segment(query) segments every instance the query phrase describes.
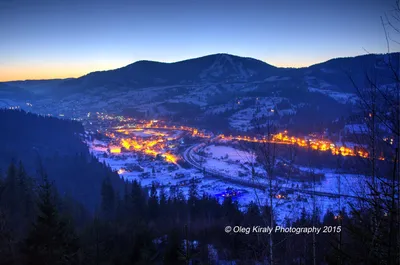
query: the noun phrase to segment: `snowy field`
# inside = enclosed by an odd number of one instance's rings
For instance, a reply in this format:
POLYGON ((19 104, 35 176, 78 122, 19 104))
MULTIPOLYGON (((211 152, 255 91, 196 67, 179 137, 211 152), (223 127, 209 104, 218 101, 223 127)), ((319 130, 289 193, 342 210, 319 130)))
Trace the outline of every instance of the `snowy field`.
MULTIPOLYGON (((273 181, 273 184, 282 188, 293 188, 298 186, 303 189, 309 191, 314 190, 318 192, 333 193, 335 194, 340 192, 341 194, 351 196, 362 196, 367 188, 365 182, 365 176, 353 174, 338 174, 330 169, 318 169, 303 167, 299 167, 299 169, 305 172, 312 171, 317 174, 324 174, 325 177, 320 180, 316 180, 315 187, 309 183, 305 183, 306 185, 302 182, 294 180, 290 180, 284 179, 277 175, 278 179, 273 181)), ((239 150, 229 146, 224 146, 208 145, 203 150, 206 155, 204 166, 236 179, 251 178, 251 165, 254 164, 255 172, 259 175, 263 176, 265 173, 261 166, 255 163, 256 159, 255 155, 249 152, 239 150), (240 172, 242 172, 243 176, 239 176, 240 172)), ((267 183, 267 179, 263 177, 264 178, 256 180, 259 183, 267 183)), ((199 155, 196 159, 200 160, 199 155)))
MULTIPOLYGON (((92 153, 101 161, 106 163, 114 170, 119 172, 120 176, 128 180, 138 180, 143 186, 148 187, 154 182, 169 191, 169 187, 173 185, 179 185, 184 193, 188 193, 188 183, 193 177, 199 181, 198 186, 200 194, 206 193, 212 196, 225 192, 228 188, 243 191, 241 195, 235 199, 243 210, 246 210, 246 206, 252 201, 260 205, 265 205, 269 196, 268 192, 253 188, 243 186, 218 179, 209 178, 204 176, 202 172, 194 168, 186 169, 161 161, 153 161, 150 159, 145 159, 139 160, 136 154, 132 153, 120 154, 104 157, 104 153, 108 151, 103 142, 97 141, 89 144, 92 153), (130 172, 121 170, 131 165, 135 165, 143 170, 139 172, 134 171, 130 172)), ((278 223, 283 224, 300 216, 303 209, 308 213, 312 212, 314 206, 314 202, 320 213, 322 218, 328 209, 334 212, 339 212, 339 199, 327 197, 317 196, 313 199, 311 195, 295 191, 283 198, 274 197, 273 201, 273 205, 278 223)), ((238 179, 244 179, 237 174, 239 172, 250 174, 249 162, 245 167, 245 163, 254 160, 254 155, 229 146, 221 146, 211 145, 204 148, 207 158, 204 162, 205 167, 214 169, 238 179)), ((339 175, 332 172, 327 169, 325 173, 326 178, 315 186, 316 191, 337 193, 338 189, 338 183, 339 175)), ((340 175, 341 181, 341 191, 343 194, 356 192, 355 188, 362 189, 360 182, 360 176, 352 175, 340 175)), ((291 187, 300 183, 293 181, 283 182, 279 180, 274 180, 273 185, 282 188, 291 187)), ((341 198, 340 207, 346 206, 347 199, 341 198)), ((258 173, 263 174, 262 169, 258 167, 256 169, 258 173)), ((313 186, 303 188, 306 190, 313 190, 313 186)), ((265 178, 259 183, 267 183, 265 178)), ((219 197, 222 203, 223 198, 219 197)))
POLYGON ((326 89, 321 89, 310 87, 307 89, 311 92, 315 92, 323 94, 328 96, 332 98, 338 102, 342 104, 346 104, 350 103, 354 104, 357 103, 357 95, 350 93, 348 93, 338 92, 326 89))
POLYGON ((211 155, 213 159, 226 157, 228 159, 235 161, 240 161, 240 163, 250 162, 254 162, 256 157, 255 156, 255 155, 249 152, 239 150, 235 148, 228 146, 219 146, 211 145, 204 149, 207 152, 211 155))
POLYGON ((256 127, 264 125, 259 122, 263 119, 278 114, 279 116, 292 115, 296 114, 297 111, 295 106, 285 109, 277 109, 277 105, 282 102, 285 98, 275 97, 258 97, 254 98, 243 98, 236 103, 236 107, 240 109, 229 117, 229 125, 233 128, 239 131, 248 131, 253 129, 256 127), (250 105, 249 107, 241 108, 241 105, 250 105))

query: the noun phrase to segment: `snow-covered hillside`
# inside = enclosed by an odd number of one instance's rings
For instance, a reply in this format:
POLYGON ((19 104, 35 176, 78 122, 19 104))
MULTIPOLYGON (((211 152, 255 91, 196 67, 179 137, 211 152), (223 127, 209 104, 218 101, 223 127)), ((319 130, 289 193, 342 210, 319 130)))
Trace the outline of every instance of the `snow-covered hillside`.
MULTIPOLYGON (((262 127, 267 117, 272 115, 271 109, 275 111, 274 121, 284 127, 292 120, 296 120, 296 114, 301 116, 302 110, 320 115, 316 122, 328 122, 349 114, 349 110, 356 108, 357 98, 354 86, 346 74, 347 72, 354 76, 354 81, 364 85, 365 73, 357 66, 360 62, 365 67, 372 66, 378 76, 388 71, 381 65, 376 69, 376 55, 368 55, 351 58, 335 59, 305 68, 292 69, 275 67, 259 60, 226 54, 216 54, 174 63, 163 63, 147 61, 141 61, 113 70, 90 73, 82 77, 62 80, 29 81, 0 83, 0 92, 5 95, 2 99, 9 99, 7 92, 19 90, 18 99, 22 101, 31 93, 35 94, 33 111, 40 113, 63 114, 75 117, 85 115, 91 111, 104 111, 112 113, 140 113, 152 117, 172 117, 176 119, 193 120, 212 119, 228 126, 231 130, 246 131, 254 129, 255 124, 262 127)), ((389 80, 382 80, 382 86, 389 84, 389 80)))

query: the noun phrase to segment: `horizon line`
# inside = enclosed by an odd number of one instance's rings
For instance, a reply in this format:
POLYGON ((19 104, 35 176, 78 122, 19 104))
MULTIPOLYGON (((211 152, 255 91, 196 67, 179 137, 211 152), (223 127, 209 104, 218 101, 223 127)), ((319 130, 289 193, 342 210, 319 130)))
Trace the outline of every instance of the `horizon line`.
POLYGON ((367 53, 359 55, 352 56, 334 57, 323 61, 303 66, 275 65, 269 63, 264 60, 252 57, 244 56, 237 55, 228 53, 216 53, 199 56, 181 60, 175 61, 162 61, 148 60, 144 59, 135 61, 131 63, 121 66, 121 67, 96 70, 73 76, 63 77, 65 76, 60 76, 52 78, 40 78, 34 79, 30 78, 26 79, 8 80, 0 80, 0 83, 15 82, 40 81, 52 81, 59 80, 76 79, 87 75, 92 73, 101 72, 111 71, 121 69, 130 65, 141 62, 147 62, 169 64, 173 64, 187 61, 194 60, 206 57, 220 55, 226 55, 233 56, 245 59, 251 59, 259 61, 277 68, 296 69, 308 68, 309 67, 320 64, 325 63, 332 60, 339 59, 345 59, 371 55, 376 55, 395 54, 400 52, 372 53, 367 53))

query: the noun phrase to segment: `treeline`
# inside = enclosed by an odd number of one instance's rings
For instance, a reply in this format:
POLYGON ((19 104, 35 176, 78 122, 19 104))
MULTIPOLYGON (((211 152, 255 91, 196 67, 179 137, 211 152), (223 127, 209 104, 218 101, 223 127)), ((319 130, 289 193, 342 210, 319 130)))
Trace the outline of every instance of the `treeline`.
POLYGON ((87 146, 83 141, 84 133, 84 129, 81 123, 71 120, 64 120, 52 117, 42 116, 20 110, 10 110, 0 109, 0 123, 4 125, 0 131, 0 170, 5 171, 12 161, 16 162, 21 160, 28 174, 34 177, 38 176, 37 171, 41 168, 47 172, 49 180, 54 182, 60 194, 69 196, 83 203, 92 213, 97 206, 100 200, 100 191, 103 178, 109 178, 118 190, 122 190, 125 182, 119 178, 118 174, 114 172, 107 166, 99 162, 95 157, 90 154, 87 146))
MULTIPOLYGON (((52 117, 47 117, 19 110, 12 110, 0 109, 0 121, 2 124, 2 128, 0 131, 0 144, 2 147, 0 153, 0 157, 7 159, 11 156, 16 156, 22 159, 38 152, 43 156, 53 155, 58 152, 61 155, 74 153, 87 152, 87 148, 82 142, 78 135, 84 133, 84 127, 78 122, 70 120, 64 120, 52 117)), ((3 166, 8 165, 10 161, 3 161, 3 166)))
POLYGON ((27 175, 22 163, 18 165, 11 164, 5 175, 0 178, 0 263, 5 265, 10 264, 86 264, 169 264, 174 265, 185 264, 389 264, 381 262, 385 257, 385 241, 390 235, 383 233, 378 235, 370 246, 367 230, 371 224, 368 220, 368 211, 363 216, 366 223, 355 222, 343 211, 338 218, 331 212, 327 212, 322 222, 304 211, 299 219, 285 225, 295 227, 306 227, 341 226, 341 232, 321 233, 317 235, 275 233, 273 247, 274 257, 273 263, 268 260, 270 248, 267 234, 247 233, 226 233, 224 229, 227 225, 244 227, 261 226, 271 226, 268 222, 271 211, 268 207, 250 203, 245 211, 241 210, 236 202, 227 197, 222 204, 216 199, 206 194, 199 194, 195 181, 191 182, 188 197, 178 188, 171 190, 157 189, 154 185, 149 189, 143 189, 138 182, 126 183, 122 193, 117 191, 108 177, 104 179, 101 189, 101 203, 93 215, 79 202, 68 196, 61 195, 54 187, 44 171, 39 182, 27 175))

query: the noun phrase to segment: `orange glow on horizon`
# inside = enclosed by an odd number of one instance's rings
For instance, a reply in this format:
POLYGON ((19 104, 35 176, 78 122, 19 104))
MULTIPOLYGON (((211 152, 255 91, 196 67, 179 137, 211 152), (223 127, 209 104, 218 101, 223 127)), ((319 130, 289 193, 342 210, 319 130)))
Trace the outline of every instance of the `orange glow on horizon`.
POLYGON ((74 63, 68 62, 69 63, 55 62, 35 63, 25 62, 27 63, 7 64, 0 64, 0 82, 33 80, 64 79, 69 78, 77 78, 92 72, 99 71, 111 70, 122 67, 132 62, 97 62, 87 63, 78 61, 74 63))
POLYGON ((38 72, 35 72, 35 71, 31 69, 14 71, 5 71, 0 68, 0 82, 22 81, 31 80, 45 80, 58 79, 77 78, 82 76, 86 74, 87 73, 72 73, 74 72, 68 73, 51 73, 42 71, 38 72))

